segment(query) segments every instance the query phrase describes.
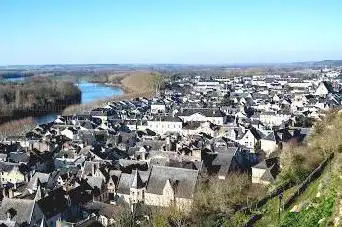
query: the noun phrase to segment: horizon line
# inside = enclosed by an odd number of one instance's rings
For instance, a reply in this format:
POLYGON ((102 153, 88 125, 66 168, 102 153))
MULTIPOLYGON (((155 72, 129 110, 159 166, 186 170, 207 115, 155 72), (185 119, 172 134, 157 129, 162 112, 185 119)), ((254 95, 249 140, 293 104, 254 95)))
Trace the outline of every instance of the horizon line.
POLYGON ((342 61, 342 59, 323 59, 321 60, 314 60, 294 61, 272 62, 262 62, 240 63, 57 63, 35 64, 0 64, 0 67, 24 67, 31 66, 31 67, 35 66, 39 67, 48 66, 93 66, 102 65, 115 66, 113 65, 120 66, 168 66, 166 65, 175 66, 251 66, 274 65, 284 65, 289 64, 312 63, 316 63, 328 61, 342 61))

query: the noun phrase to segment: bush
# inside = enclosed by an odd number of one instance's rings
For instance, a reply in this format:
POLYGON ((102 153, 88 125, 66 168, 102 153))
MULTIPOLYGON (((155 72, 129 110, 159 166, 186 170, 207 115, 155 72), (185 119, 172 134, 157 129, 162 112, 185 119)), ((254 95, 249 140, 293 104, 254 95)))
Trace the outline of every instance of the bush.
POLYGON ((286 146, 285 145, 280 157, 281 172, 279 176, 281 181, 288 181, 298 183, 305 179, 314 169, 318 167, 320 163, 324 158, 323 153, 318 149, 311 149, 307 146, 299 146, 295 144, 290 144, 286 146))
POLYGON ((211 223, 209 226, 221 223, 230 218, 233 213, 244 205, 246 205, 246 201, 248 200, 252 202, 260 198, 266 194, 266 190, 263 186, 257 187, 251 185, 247 174, 230 174, 225 180, 221 180, 210 178, 200 185, 198 190, 194 197, 193 207, 191 215, 193 220, 195 220, 196 224, 203 225, 211 223))

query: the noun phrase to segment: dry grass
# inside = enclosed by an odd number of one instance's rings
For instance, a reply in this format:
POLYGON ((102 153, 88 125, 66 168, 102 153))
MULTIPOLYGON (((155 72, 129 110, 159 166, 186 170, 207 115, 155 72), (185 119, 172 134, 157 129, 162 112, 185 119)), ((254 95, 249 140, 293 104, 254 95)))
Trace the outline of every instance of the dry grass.
POLYGON ((192 212, 192 219, 198 224, 206 223, 208 225, 212 225, 219 218, 227 219, 237 210, 239 209, 241 205, 246 205, 247 200, 251 202, 261 198, 266 194, 266 188, 262 186, 259 187, 251 185, 247 174, 231 174, 224 180, 219 180, 215 178, 209 178, 206 182, 199 186, 199 191, 195 194, 192 212))
POLYGON ((36 125, 36 123, 32 117, 28 117, 30 118, 26 118, 18 120, 14 120, 0 125, 0 140, 3 139, 8 136, 19 136, 24 134, 28 132, 33 129, 36 125))
POLYGON ((281 153, 280 160, 282 170, 280 176, 281 180, 292 180, 299 182, 305 178, 310 172, 318 166, 320 162, 330 154, 334 152, 342 152, 342 114, 336 111, 332 110, 328 112, 327 111, 325 119, 315 124, 314 133, 307 139, 307 144, 300 146, 293 144, 286 145, 281 153))
POLYGON ((156 83, 158 83, 160 79, 160 74, 151 72, 134 72, 136 73, 131 73, 127 76, 124 77, 121 81, 122 86, 130 92, 137 92, 141 93, 150 92, 154 92, 156 83))

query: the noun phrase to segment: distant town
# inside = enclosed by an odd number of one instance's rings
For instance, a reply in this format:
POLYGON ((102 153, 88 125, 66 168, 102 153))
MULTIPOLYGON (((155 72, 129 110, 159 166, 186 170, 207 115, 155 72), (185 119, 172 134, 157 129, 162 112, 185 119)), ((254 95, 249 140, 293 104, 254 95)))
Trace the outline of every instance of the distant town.
MULTIPOLYGON (((2 193, 0 211, 0 224, 6 226, 96 226, 146 226, 153 218, 153 210, 175 207, 177 211, 188 213, 194 211, 203 182, 231 182, 232 176, 246 177, 249 191, 265 191, 276 182, 282 170, 279 158, 285 147, 304 144, 313 133, 314 125, 323 120, 331 109, 339 109, 342 104, 342 67, 338 65, 327 65, 323 62, 320 66, 305 64, 303 68, 292 65, 280 69, 275 66, 261 72, 253 67, 230 69, 220 66, 208 72, 205 65, 194 69, 189 66, 147 66, 136 70, 160 71, 161 80, 152 87, 153 94, 106 101, 88 111, 78 111, 66 114, 60 111, 52 121, 37 125, 22 135, 11 135, 7 133, 0 142, 0 180, 2 193)), ((261 198, 245 195, 244 199, 230 206, 229 216, 261 198)), ((58 66, 48 66, 42 70, 52 72, 60 70, 73 75, 78 73, 58 66)), ((110 74, 104 65, 99 68, 88 66, 87 71, 110 74)), ((117 71, 126 72, 132 70, 126 66, 117 71)), ((32 70, 37 74, 37 69, 23 67, 23 71, 32 70)), ((14 70, 9 67, 1 67, 3 71, 14 70)))

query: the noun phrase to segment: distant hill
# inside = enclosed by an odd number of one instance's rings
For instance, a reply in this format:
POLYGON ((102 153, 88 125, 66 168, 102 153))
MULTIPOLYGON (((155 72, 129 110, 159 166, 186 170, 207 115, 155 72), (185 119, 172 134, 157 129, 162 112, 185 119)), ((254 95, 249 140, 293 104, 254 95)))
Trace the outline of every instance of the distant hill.
POLYGON ((342 60, 323 60, 321 61, 317 61, 299 62, 291 63, 291 65, 297 65, 307 67, 325 67, 325 66, 329 67, 333 67, 342 66, 342 60))
POLYGON ((210 70, 225 71, 227 68, 232 69, 264 68, 310 68, 333 67, 342 66, 342 60, 323 60, 321 61, 305 61, 301 62, 267 63, 225 64, 89 64, 79 65, 81 64, 67 65, 60 64, 52 65, 29 65, 7 66, 0 66, 0 73, 16 72, 18 71, 22 73, 26 72, 35 73, 66 73, 71 74, 75 73, 78 74, 82 72, 89 74, 103 72, 113 72, 152 71, 185 71, 198 70, 203 71, 210 70))

